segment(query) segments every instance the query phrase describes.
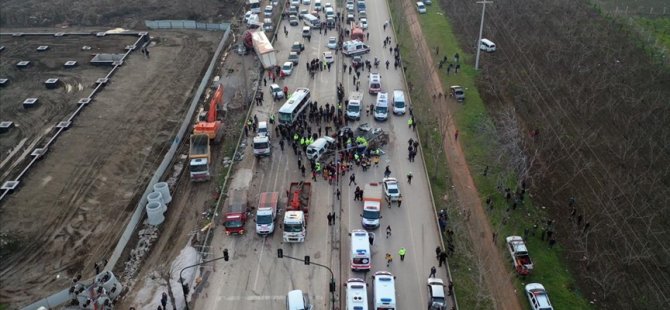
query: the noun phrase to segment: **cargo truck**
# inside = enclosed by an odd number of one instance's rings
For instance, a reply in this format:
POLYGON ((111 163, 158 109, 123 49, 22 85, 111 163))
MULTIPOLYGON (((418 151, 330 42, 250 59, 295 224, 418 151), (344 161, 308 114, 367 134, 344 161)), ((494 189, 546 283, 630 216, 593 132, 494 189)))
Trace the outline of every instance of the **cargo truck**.
POLYGON ((247 218, 248 207, 247 194, 247 190, 238 189, 230 191, 226 202, 224 206, 223 223, 224 228, 227 235, 236 234, 245 234, 245 225, 247 218))
POLYGON ((261 63, 265 69, 271 69, 277 66, 276 54, 274 49, 272 45, 263 31, 256 31, 252 33, 253 47, 258 56, 261 63))
POLYGON ((369 183, 365 185, 363 195, 363 213, 361 214, 362 220, 362 224, 363 228, 368 229, 374 229, 380 226, 381 213, 382 191, 382 187, 380 183, 369 183))
POLYGON ((210 178, 210 164, 211 158, 209 140, 209 136, 206 134, 194 134, 190 136, 189 161, 189 166, 190 176, 192 181, 208 181, 210 178))
POLYGON ((265 192, 261 193, 256 214, 255 223, 256 221, 256 230, 257 234, 262 235, 268 235, 273 233, 275 228, 275 223, 276 219, 279 194, 278 192, 265 192))
POLYGON ((283 230, 284 228, 283 237, 284 242, 304 242, 306 235, 306 222, 309 212, 309 207, 311 195, 311 183, 307 182, 292 182, 288 191, 287 192, 288 200, 284 217, 283 230))

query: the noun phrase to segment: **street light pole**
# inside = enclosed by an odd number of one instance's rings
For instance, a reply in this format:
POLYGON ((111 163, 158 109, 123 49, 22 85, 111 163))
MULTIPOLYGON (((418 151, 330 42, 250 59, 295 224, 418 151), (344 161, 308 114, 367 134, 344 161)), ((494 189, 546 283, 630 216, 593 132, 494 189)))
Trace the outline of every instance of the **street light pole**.
POLYGON ((226 261, 230 260, 229 259, 228 249, 224 249, 223 252, 223 256, 221 257, 206 261, 200 263, 185 267, 180 271, 179 277, 180 283, 182 286, 182 291, 184 296, 185 308, 187 310, 189 310, 189 307, 187 298, 189 291, 189 290, 188 286, 184 284, 184 280, 182 276, 183 271, 190 268, 198 266, 215 261, 223 259, 226 261))
POLYGON ((483 30, 485 11, 486 4, 492 3, 494 2, 490 1, 485 0, 483 1, 478 1, 476 2, 483 5, 482 9, 481 20, 480 25, 479 36, 478 40, 476 44, 477 53, 476 54, 476 58, 475 69, 478 70, 479 68, 479 60, 481 48, 480 49, 481 43, 483 30))
MULTIPOLYGON (((284 258, 284 257, 303 262, 306 264, 311 264, 322 267, 326 269, 330 272, 331 276, 331 281, 329 285, 329 290, 331 294, 331 309, 335 310, 335 300, 334 296, 335 288, 336 288, 334 274, 332 270, 327 266, 320 264, 312 262, 305 261, 305 260, 293 257, 283 254, 283 249, 279 248, 281 249, 278 249, 278 257, 280 258, 284 258)), ((308 256, 305 257, 308 258, 308 256)))

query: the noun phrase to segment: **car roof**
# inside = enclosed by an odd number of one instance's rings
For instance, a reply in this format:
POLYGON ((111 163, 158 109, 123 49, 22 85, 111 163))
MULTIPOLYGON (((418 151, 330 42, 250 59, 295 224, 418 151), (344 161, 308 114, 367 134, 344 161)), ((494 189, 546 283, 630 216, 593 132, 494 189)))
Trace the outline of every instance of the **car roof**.
POLYGON ((287 66, 288 65, 289 66, 293 66, 293 63, 291 62, 286 62, 282 65, 287 66))
POLYGON ((442 285, 436 284, 432 284, 431 286, 430 284, 431 294, 434 297, 440 297, 444 298, 445 296, 444 292, 444 288, 442 285))

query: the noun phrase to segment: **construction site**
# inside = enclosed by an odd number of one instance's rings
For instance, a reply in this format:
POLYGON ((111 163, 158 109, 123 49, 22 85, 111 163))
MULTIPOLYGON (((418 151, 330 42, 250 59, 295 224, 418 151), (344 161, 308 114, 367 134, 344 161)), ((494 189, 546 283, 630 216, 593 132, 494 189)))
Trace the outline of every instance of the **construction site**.
MULTIPOLYGON (((13 309, 23 308, 58 291, 67 290, 77 280, 92 282, 98 271, 111 270, 125 284, 139 273, 138 267, 127 265, 134 257, 148 255, 149 247, 131 251, 146 239, 155 240, 160 231, 139 226, 113 263, 109 261, 126 228, 142 199, 154 173, 172 146, 176 146, 175 155, 164 175, 157 176, 161 180, 167 180, 171 191, 183 183, 179 190, 193 196, 176 194, 170 209, 165 211, 163 230, 170 232, 154 247, 169 256, 172 245, 178 245, 174 256, 193 234, 189 231, 205 220, 201 213, 216 196, 216 182, 192 183, 184 162, 189 153, 188 145, 174 139, 192 105, 197 118, 208 111, 207 104, 191 105, 192 102, 210 102, 212 94, 218 95, 219 109, 233 110, 245 107, 241 88, 233 80, 225 93, 216 91, 209 80, 201 81, 209 66, 218 75, 222 62, 212 61, 215 51, 227 48, 221 31, 128 31, 121 29, 63 29, 59 32, 37 33, 13 29, 11 33, 3 32, 0 36, 1 55, 0 74, 0 114, 3 125, 0 137, 2 192, 0 224, 1 230, 0 303, 13 309), (202 97, 194 98, 201 83, 202 97)), ((226 116, 215 114, 221 141, 231 137, 226 116)), ((223 143, 211 150, 211 169, 222 163, 223 143)), ((188 128, 187 140, 193 128, 188 128)), ((237 81, 244 74, 232 78, 237 81)))

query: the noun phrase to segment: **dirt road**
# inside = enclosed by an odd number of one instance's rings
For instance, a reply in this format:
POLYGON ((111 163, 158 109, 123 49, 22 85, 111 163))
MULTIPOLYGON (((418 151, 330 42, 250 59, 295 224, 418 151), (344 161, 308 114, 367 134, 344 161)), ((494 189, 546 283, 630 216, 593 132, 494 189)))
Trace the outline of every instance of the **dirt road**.
MULTIPOLYGON (((455 189, 463 208, 470 211, 471 215, 467 227, 477 255, 482 261, 485 271, 488 287, 497 309, 522 309, 514 290, 508 267, 503 263, 504 259, 501 252, 492 241, 493 231, 484 210, 461 147, 454 139, 453 133, 457 130, 452 119, 453 111, 449 106, 441 110, 442 131, 447 133, 444 137, 444 148, 455 189)), ((426 66, 425 72, 431 72, 423 82, 430 84, 425 87, 435 93, 447 93, 443 88, 437 71, 430 69, 429 65, 434 63, 431 51, 423 35, 416 11, 412 5, 406 4, 404 7, 410 30, 415 41, 418 52, 426 61, 420 65, 426 66)), ((437 106, 447 106, 445 103, 437 106)))
MULTIPOLYGON (((24 305, 57 290, 67 288, 72 277, 80 272, 86 279, 94 274, 93 264, 109 256, 142 191, 150 173, 158 164, 167 148, 189 101, 189 97, 216 45, 219 36, 206 32, 153 32, 157 44, 151 47, 151 58, 147 59, 139 53, 131 56, 105 89, 88 108, 84 110, 75 123, 56 143, 49 153, 24 181, 23 187, 7 199, 0 222, 3 231, 21 237, 20 248, 1 261, 0 276, 4 285, 0 290, 0 302, 17 306, 24 305)), ((91 85, 93 81, 82 81, 86 85, 91 85)))

